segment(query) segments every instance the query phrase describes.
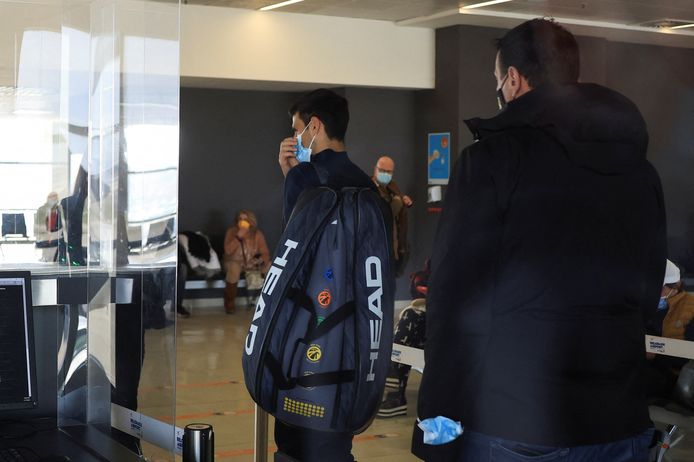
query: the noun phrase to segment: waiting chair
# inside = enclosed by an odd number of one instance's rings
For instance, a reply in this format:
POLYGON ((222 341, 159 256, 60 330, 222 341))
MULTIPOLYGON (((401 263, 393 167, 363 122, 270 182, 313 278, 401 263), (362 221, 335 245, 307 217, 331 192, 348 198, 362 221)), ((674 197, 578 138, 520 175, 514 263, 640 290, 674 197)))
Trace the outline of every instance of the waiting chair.
POLYGON ((653 399, 648 407, 652 421, 666 424, 666 432, 661 432, 658 449, 654 459, 657 462, 676 462, 669 456, 668 451, 678 445, 685 437, 687 433, 694 433, 694 361, 689 361, 680 371, 677 382, 673 390, 672 397, 668 399, 653 399))

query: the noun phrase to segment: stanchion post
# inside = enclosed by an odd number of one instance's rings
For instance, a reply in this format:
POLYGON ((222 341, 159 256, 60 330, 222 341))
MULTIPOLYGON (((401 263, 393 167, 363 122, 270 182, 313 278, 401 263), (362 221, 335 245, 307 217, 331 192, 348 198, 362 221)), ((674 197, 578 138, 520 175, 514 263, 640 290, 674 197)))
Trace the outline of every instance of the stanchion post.
POLYGON ((268 414, 264 411, 256 404, 255 407, 255 430, 254 453, 254 462, 268 462, 267 452, 268 454, 268 414))

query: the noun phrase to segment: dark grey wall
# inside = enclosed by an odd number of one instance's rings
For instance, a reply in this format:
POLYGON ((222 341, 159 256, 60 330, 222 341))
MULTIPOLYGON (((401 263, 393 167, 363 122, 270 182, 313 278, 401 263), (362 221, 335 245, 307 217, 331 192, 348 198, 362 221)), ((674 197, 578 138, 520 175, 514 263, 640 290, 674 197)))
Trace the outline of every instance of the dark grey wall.
POLYGON ((344 94, 350 104, 350 122, 346 141, 348 150, 353 161, 371 176, 377 158, 383 155, 391 156, 396 162, 395 180, 406 193, 414 190, 416 186, 413 173, 415 154, 413 143, 415 128, 415 103, 413 91, 405 91, 356 88, 347 88, 344 94))
MULTIPOLYGON (((403 192, 412 196, 416 203, 412 211, 424 207, 424 202, 418 194, 418 160, 415 144, 415 92, 411 91, 383 90, 356 88, 346 88, 345 95, 350 105, 350 126, 348 132, 347 146, 353 160, 367 173, 372 174, 376 160, 384 154, 393 158, 396 164, 394 178, 403 192)), ((396 299, 409 299, 409 279, 405 276, 397 280, 396 299)), ((417 235, 417 225, 410 218, 408 239, 411 245, 416 245, 420 242, 417 235)), ((416 256, 410 260, 409 269, 405 273, 406 276, 417 263, 416 256)))
POLYGON ((667 207, 669 247, 671 258, 686 266, 689 273, 694 272, 694 50, 618 43, 610 43, 608 49, 607 69, 608 85, 624 94, 635 102, 642 112, 647 123, 650 135, 648 157, 661 175, 667 207))
POLYGON ((418 187, 415 194, 419 206, 413 209, 414 234, 416 238, 409 270, 413 270, 430 256, 432 248, 436 244, 434 235, 439 216, 437 212, 431 212, 427 206, 427 154, 428 133, 451 132, 450 150, 453 163, 462 148, 472 142, 472 137, 461 121, 467 118, 493 116, 496 112, 496 100, 495 83, 493 77, 494 55, 491 41, 504 33, 498 29, 475 27, 452 27, 437 30, 436 35, 436 86, 434 90, 418 91, 416 97, 416 144, 415 175, 418 187))
POLYGON ((280 140, 291 134, 287 111, 294 97, 293 93, 213 90, 183 88, 181 92, 179 202, 179 230, 201 230, 218 241, 232 221, 237 211, 242 208, 250 208, 256 212, 260 226, 270 243, 278 239, 281 227, 281 199, 283 180, 277 161, 280 140))
MULTIPOLYGON (((351 120, 347 136, 347 146, 353 160, 369 174, 377 157, 386 153, 396 160, 396 181, 415 201, 410 220, 410 241, 413 253, 406 274, 418 268, 431 251, 438 215, 427 210, 426 145, 428 132, 450 132, 452 157, 473 140, 461 120, 473 117, 490 117, 497 113, 493 69, 495 52, 492 40, 503 35, 505 30, 468 26, 456 26, 436 31, 436 89, 427 91, 385 90, 358 88, 339 89, 350 100, 351 120)), ((277 150, 280 140, 291 132, 287 109, 299 94, 283 92, 225 91, 183 88, 181 94, 180 229, 202 230, 212 235, 221 235, 230 223, 236 210, 241 207, 252 208, 256 213, 272 247, 280 234, 282 179, 277 163, 277 150)), ((598 38, 578 37, 581 48, 581 81, 605 84, 625 94, 638 105, 647 121, 651 138, 649 157, 659 171, 663 180, 668 212, 669 238, 672 258, 694 270, 694 182, 690 179, 694 168, 694 143, 691 133, 694 123, 694 50, 617 43, 598 38)), ((407 278, 399 282, 398 297, 407 298, 407 278)))
MULTIPOLYGON (((624 94, 636 103, 647 121, 650 137, 648 157, 660 173, 664 188, 668 218, 668 238, 671 258, 690 272, 694 272, 694 139, 694 50, 621 43, 590 37, 577 37, 581 52, 581 81, 604 84, 624 94)), ((416 98, 417 152, 426 152, 426 133, 433 131, 451 131, 453 152, 457 152, 473 140, 461 120, 472 117, 490 117, 496 113, 495 82, 492 76, 495 53, 492 40, 503 35, 505 30, 468 26, 456 26, 437 30, 436 90, 419 92, 416 98)), ((415 211, 416 234, 421 244, 414 259, 420 259, 430 252, 438 216, 421 208, 415 211)), ((424 160, 418 158, 417 176, 418 198, 424 197, 426 181, 424 160)))
MULTIPOLYGON (((299 94, 289 92, 233 91, 181 88, 180 190, 179 197, 179 230, 200 230, 210 235, 217 244, 239 208, 250 208, 257 213, 260 227, 266 235, 270 248, 280 237, 283 178, 277 163, 278 148, 281 140, 291 134, 291 121, 287 113, 288 109, 299 94)), ((370 175, 376 160, 380 155, 390 155, 396 162, 395 178, 406 193, 416 189, 414 170, 415 95, 413 91, 386 90, 359 88, 345 88, 337 90, 348 98, 350 105, 350 122, 346 142, 351 159, 370 175)), ((401 284, 400 293, 407 298, 406 284, 401 284)))

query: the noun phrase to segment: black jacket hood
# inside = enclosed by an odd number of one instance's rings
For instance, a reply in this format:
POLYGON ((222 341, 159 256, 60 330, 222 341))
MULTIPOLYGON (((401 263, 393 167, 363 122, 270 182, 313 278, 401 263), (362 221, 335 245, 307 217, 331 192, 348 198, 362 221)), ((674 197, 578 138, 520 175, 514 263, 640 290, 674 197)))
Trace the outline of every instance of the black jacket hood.
POLYGON ((630 170, 641 163, 646 157, 648 137, 645 121, 634 103, 621 94, 600 85, 579 83, 566 85, 547 85, 536 88, 510 103, 504 111, 490 119, 475 118, 465 121, 477 140, 511 129, 529 127, 541 129, 559 141, 565 147, 568 157, 576 164, 603 174, 619 174, 630 170))

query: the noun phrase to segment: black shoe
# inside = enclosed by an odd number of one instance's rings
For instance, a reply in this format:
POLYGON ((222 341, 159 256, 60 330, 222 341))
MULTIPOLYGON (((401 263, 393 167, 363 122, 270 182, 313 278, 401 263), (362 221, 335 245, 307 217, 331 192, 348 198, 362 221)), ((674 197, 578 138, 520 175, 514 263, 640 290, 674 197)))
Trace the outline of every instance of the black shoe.
POLYGON ((397 391, 395 392, 389 392, 380 407, 377 416, 383 418, 389 418, 407 414, 407 403, 403 392, 397 391))
POLYGON ((189 318, 190 316, 190 312, 188 312, 182 305, 177 307, 177 316, 183 318, 189 318))

